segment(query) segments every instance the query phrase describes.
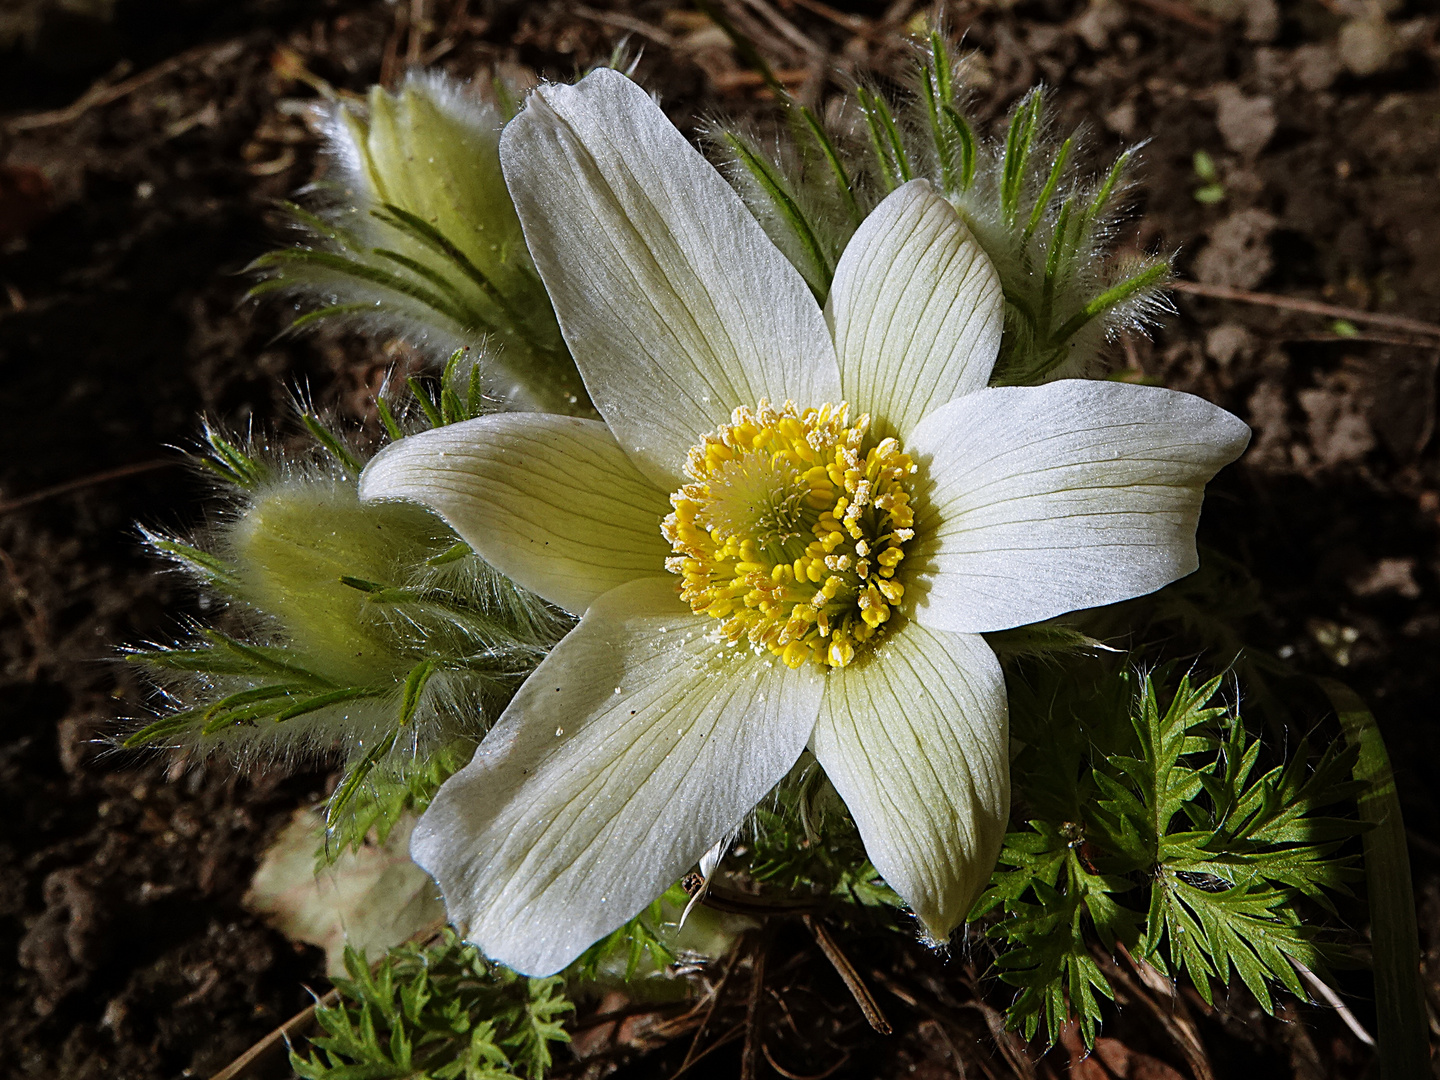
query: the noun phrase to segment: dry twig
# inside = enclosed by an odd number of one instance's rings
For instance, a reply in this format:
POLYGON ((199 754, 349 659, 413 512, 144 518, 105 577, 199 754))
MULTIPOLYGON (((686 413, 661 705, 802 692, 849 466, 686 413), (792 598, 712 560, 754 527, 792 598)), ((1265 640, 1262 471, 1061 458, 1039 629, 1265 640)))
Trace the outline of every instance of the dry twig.
POLYGON ((1440 325, 1406 317, 1372 312, 1299 298, 1255 292, 1224 286, 1203 284, 1176 280, 1167 287, 1179 292, 1208 298, 1267 306, 1330 318, 1385 327, 1400 332, 1440 339, 1440 325))
POLYGON ((119 101, 133 92, 194 62, 238 45, 239 41, 228 41, 217 44, 211 43, 186 50, 136 75, 109 86, 101 79, 72 104, 62 109, 24 115, 13 118, 5 123, 5 129, 12 133, 39 129, 73 122, 92 109, 119 101))
POLYGON ((394 7, 393 26, 385 41, 382 52, 378 84, 389 90, 396 90, 403 66, 401 62, 400 49, 401 41, 406 38, 409 25, 410 10, 408 5, 396 3, 394 7))
POLYGON ((674 1077, 678 1077, 692 1065, 729 1038, 725 1039, 698 1053, 699 1047, 709 1023, 713 1016, 742 950, 737 947, 731 951, 720 977, 708 996, 708 1001, 697 1004, 697 1010, 702 1003, 706 1005, 704 1016, 696 1030, 687 1053, 674 1077))
POLYGON ((865 1018, 873 1030, 883 1035, 891 1034, 893 1029, 859 974, 822 923, 808 913, 802 916, 805 925, 813 934, 818 945, 850 991, 865 1018))
POLYGON ((1154 12, 1209 34, 1218 34, 1222 28, 1219 22, 1198 12, 1180 0, 1130 0, 1154 12))
POLYGON ((818 0, 792 0, 796 5, 834 23, 859 36, 867 37, 875 32, 875 27, 870 21, 860 16, 842 12, 818 0))
POLYGON ((405 58, 407 68, 418 66, 424 47, 424 41, 429 25, 427 18, 425 0, 410 0, 410 8, 408 20, 408 33, 405 58))
POLYGON ((664 30, 636 17, 616 12, 601 11, 582 4, 572 4, 569 10, 574 14, 588 20, 620 29, 643 36, 666 48, 675 49, 680 46, 680 41, 664 30))
POLYGON ((1372 1047, 1376 1045, 1374 1038, 1355 1016, 1338 994, 1323 980, 1307 967, 1292 958, 1292 963, 1303 980, 1331 1007, 1339 1014, 1342 1020, 1357 1038, 1366 1045, 1372 1047))
POLYGON ((827 55, 826 50, 787 19, 765 0, 743 0, 746 4, 761 16, 775 30, 794 46, 814 57, 822 58, 827 55))
POLYGON ((1116 948, 1139 977, 1140 985, 1103 950, 1097 948, 1092 951, 1105 974, 1124 988, 1132 999, 1138 1002, 1153 1015, 1185 1058, 1196 1080, 1215 1080, 1215 1075, 1197 1029, 1186 1011, 1183 1001, 1174 993, 1174 987, 1153 967, 1133 957, 1118 941, 1116 948), (1171 1001, 1171 1009, 1164 1009, 1148 990, 1162 994, 1171 1001))
POLYGON ((339 1000, 339 990, 331 990, 328 994, 272 1031, 224 1069, 213 1076, 210 1080, 249 1080, 271 1074, 287 1049, 291 1038, 305 1034, 313 1027, 316 1008, 321 1007, 333 1007, 339 1000))
POLYGON ((1359 333, 1349 334, 1327 333, 1290 334, 1280 340, 1287 342, 1381 344, 1424 349, 1434 349, 1438 343, 1434 340, 1428 340, 1415 336, 1379 333, 1359 333))
POLYGON ((837 1062, 822 1072, 817 1074, 804 1075, 795 1073, 783 1067, 775 1060, 766 1044, 761 1043, 761 1051, 766 1061, 774 1070, 787 1080, 823 1080, 832 1075, 850 1061, 851 1056, 848 1051, 842 1051, 842 1056, 837 1062))
POLYGON ((177 458, 153 460, 120 467, 55 485, 0 503, 0 515, 26 507, 72 492, 118 479, 153 471, 183 463, 177 458))
POLYGON ((742 1022, 735 1025, 692 1059, 688 1054, 685 1061, 677 1071, 671 1076, 670 1080, 675 1080, 698 1062, 724 1046, 744 1036, 746 1025, 742 1022))
POLYGON ((818 912, 821 906, 813 900, 787 899, 763 900, 723 890, 712 883, 708 885, 697 873, 687 876, 681 884, 692 897, 704 889, 704 894, 700 902, 706 906, 721 912, 764 918, 769 916, 805 914, 818 912))
POLYGON ((751 982, 744 1024, 744 1041, 741 1059, 740 1080, 756 1080, 757 1052, 760 1043, 759 1022, 759 1004, 764 992, 767 947, 763 935, 755 944, 752 950, 752 963, 751 982))
POLYGON ((619 1022, 639 1016, 656 1015, 685 1008, 687 1003, 683 1001, 659 1004, 649 1003, 635 1004, 586 1017, 582 1019, 572 1021, 569 1025, 571 1030, 581 1030, 619 1022))
POLYGON ((992 1039, 1016 1075, 1023 1080, 1037 1080, 1034 1065, 1018 1035, 1006 1028, 1003 1015, 977 996, 974 1000, 962 1004, 979 1012, 991 1033, 992 1039))

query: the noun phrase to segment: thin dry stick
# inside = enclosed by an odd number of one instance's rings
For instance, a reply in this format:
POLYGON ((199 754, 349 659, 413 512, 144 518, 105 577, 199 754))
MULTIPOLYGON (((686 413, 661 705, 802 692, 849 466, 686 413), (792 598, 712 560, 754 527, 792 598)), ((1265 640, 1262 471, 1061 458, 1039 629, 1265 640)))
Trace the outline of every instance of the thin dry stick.
POLYGON ((69 481, 0 503, 0 514, 11 512, 65 494, 118 479, 184 463, 178 458, 155 460, 129 465, 69 481))
POLYGON ((1203 284, 1194 282, 1177 281, 1170 283, 1168 287, 1179 292, 1215 299, 1262 305, 1335 319, 1386 327, 1397 331, 1440 338, 1440 326, 1411 318, 1367 311, 1298 298, 1255 292, 1224 286, 1203 284))
POLYGON ((593 1015, 570 1023, 571 1030, 581 1030, 626 1020, 638 1016, 654 1015, 686 1009, 687 1003, 682 1001, 656 1005, 652 1003, 634 1005, 593 1015))
POLYGON ((742 1022, 735 1025, 721 1036, 693 1059, 688 1059, 676 1072, 672 1074, 670 1080, 676 1080, 692 1066, 729 1043, 744 1036, 745 1026, 742 1022))
POLYGON ((1185 1058, 1196 1080, 1215 1080, 1215 1075, 1198 1032, 1188 1017, 1180 1013, 1165 1010, 1145 989, 1166 993, 1178 1010, 1184 1007, 1175 997, 1174 988, 1152 966, 1135 958, 1118 942, 1117 948, 1139 977, 1141 985, 1137 985, 1125 971, 1098 948, 1093 951, 1104 972, 1127 990, 1131 996, 1155 1016, 1185 1058))
POLYGON ((788 1080, 825 1080, 850 1061, 851 1056, 848 1051, 842 1051, 842 1056, 839 1061, 821 1073, 808 1075, 797 1074, 786 1069, 776 1062, 766 1044, 761 1043, 761 1051, 765 1059, 775 1071, 788 1080))
POLYGON ((147 84, 172 73, 193 62, 231 46, 234 42, 228 41, 218 44, 207 44, 184 51, 130 78, 109 86, 97 83, 71 105, 61 109, 19 116, 7 121, 5 126, 11 133, 43 128, 72 122, 93 108, 114 103, 147 84))
MULTIPOLYGON (((911 1007, 925 1014, 928 1019, 921 1024, 933 1024, 947 1047, 955 1064, 961 1080, 966 1080, 967 1072, 964 1061, 950 1036, 948 1025, 953 1021, 953 1017, 947 1016, 928 1002, 921 999, 881 971, 872 967, 870 974, 872 978, 889 992, 911 1007)), ((986 1070, 987 1076, 992 1075, 984 1064, 983 1059, 977 1059, 982 1068, 986 1070)))
POLYGON ((1287 335, 1281 340, 1287 342, 1301 342, 1371 344, 1382 344, 1425 349, 1435 349, 1437 342, 1432 339, 1426 339, 1416 336, 1407 336, 1396 334, 1370 333, 1339 334, 1335 333, 1309 333, 1303 334, 1287 335))
POLYGON ((387 89, 394 90, 397 86, 402 66, 400 51, 401 40, 406 37, 409 24, 409 5, 395 4, 392 29, 383 46, 380 69, 379 84, 387 89))
POLYGON ((419 58, 419 67, 427 67, 453 50, 457 44, 456 39, 449 37, 445 37, 440 40, 419 58))
POLYGON ((973 1001, 962 1003, 962 1007, 969 1007, 980 1013, 989 1029, 994 1043, 1016 1074, 1023 1080, 1037 1080, 1034 1065, 1019 1037, 1007 1029, 1002 1014, 978 997, 973 1001))
POLYGON ((921 1023, 920 1027, 922 1031, 928 1024, 935 1030, 950 1056, 951 1060, 954 1064, 960 1080, 966 1080, 967 1072, 964 1062, 945 1025, 936 1018, 932 1017, 921 1023))
POLYGON ((678 1076, 706 1054, 709 1050, 697 1054, 701 1040, 715 1012, 726 985, 742 950, 737 948, 732 950, 719 979, 710 994, 708 1007, 696 1031, 686 1055, 674 1076, 678 1076))
POLYGON ((433 45, 422 53, 418 61, 419 66, 427 67, 455 48, 462 33, 468 17, 468 0, 459 0, 452 7, 444 25, 439 31, 440 39, 433 45))
POLYGON ((220 1072, 214 1075, 210 1080, 240 1080, 244 1078, 261 1075, 257 1070, 270 1066, 287 1045, 291 1037, 300 1035, 309 1030, 314 1022, 314 1015, 318 1007, 333 1007, 339 1000, 339 990, 332 990, 322 998, 275 1029, 220 1072))
POLYGON ((883 1035, 890 1035, 894 1031, 860 976, 823 924, 807 913, 803 917, 804 924, 813 934, 820 949, 831 963, 850 991, 866 1020, 875 1031, 883 1035))
POLYGON ((849 31, 860 36, 868 36, 876 29, 870 21, 860 16, 842 12, 818 0, 793 0, 797 5, 836 24, 849 31))
POLYGON ((422 54, 427 26, 425 0, 410 0, 409 31, 406 50, 406 67, 410 68, 418 65, 422 54))
POLYGON ((1291 958, 1291 962, 1304 981, 1329 1005, 1335 1009, 1345 1023, 1361 1042, 1373 1048, 1376 1044, 1374 1038, 1357 1019, 1349 1008, 1333 989, 1306 966, 1291 958))
POLYGON ((763 18, 783 37, 799 49, 814 56, 823 58, 827 55, 825 49, 802 31, 764 0, 743 0, 746 4, 754 10, 763 18))
POLYGON ((1222 29, 1221 24, 1215 20, 1201 14, 1179 0, 1130 0, 1156 13, 1173 19, 1209 34, 1216 34, 1222 29))
POLYGON ((752 975, 744 1026, 744 1040, 741 1059, 740 1080, 755 1080, 757 1073, 757 1050, 760 1042, 759 1031, 759 1002, 763 995, 767 951, 764 938, 756 942, 752 955, 752 975))
POLYGON ((569 8, 572 13, 588 20, 635 33, 654 41, 664 47, 674 49, 680 46, 679 40, 664 30, 640 19, 624 14, 597 10, 582 4, 574 4, 569 8))
POLYGON ((725 913, 762 917, 801 914, 818 911, 818 906, 812 901, 782 899, 763 901, 740 894, 730 893, 712 884, 708 886, 699 874, 690 874, 682 882, 682 886, 692 898, 704 891, 700 901, 703 905, 725 913))

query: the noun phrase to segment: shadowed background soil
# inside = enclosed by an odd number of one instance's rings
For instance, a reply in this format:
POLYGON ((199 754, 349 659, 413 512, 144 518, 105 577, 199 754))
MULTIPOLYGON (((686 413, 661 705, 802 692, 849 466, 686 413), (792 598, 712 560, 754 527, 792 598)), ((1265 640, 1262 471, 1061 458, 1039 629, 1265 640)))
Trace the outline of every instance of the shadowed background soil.
MULTIPOLYGON (((403 346, 334 334, 284 339, 285 309, 242 302, 245 264, 278 240, 269 207, 317 176, 314 92, 295 64, 347 92, 398 78, 409 64, 437 64, 460 76, 567 77, 608 56, 623 38, 641 55, 638 74, 683 130, 718 112, 766 115, 769 96, 714 25, 692 8, 655 0, 577 4, 437 0, 238 3, 0 0, 0 800, 6 822, 0 842, 0 1077, 208 1076, 324 988, 319 951, 293 946, 239 906, 258 854, 297 805, 323 797, 331 777, 313 764, 237 777, 228 766, 117 754, 99 740, 148 708, 144 689, 117 656, 119 645, 174 637, 202 609, 192 591, 145 556, 135 523, 189 528, 203 521, 206 487, 173 449, 193 445, 202 414, 293 435, 290 397, 297 389, 347 419, 374 424, 371 397, 390 365, 415 363, 403 346)), ((1178 269, 1213 295, 1177 294, 1178 312, 1153 337, 1115 343, 1118 364, 1232 408, 1256 429, 1248 457, 1211 486, 1200 538, 1259 578, 1265 602, 1244 633, 1305 672, 1343 677, 1373 705, 1394 759, 1410 832, 1431 1001, 1440 1005, 1440 799, 1435 794, 1437 659, 1440 654, 1440 458, 1433 435, 1440 333, 1282 309, 1274 296, 1440 321, 1440 47, 1425 5, 1351 0, 1029 0, 949 4, 948 21, 979 54, 973 85, 980 117, 994 121, 1037 80, 1051 85, 1061 124, 1085 123, 1099 158, 1146 139, 1140 218, 1121 246, 1179 252, 1178 269), (1224 289, 1266 294, 1258 304, 1212 298, 1224 289)), ((902 72, 916 3, 826 5, 809 0, 726 0, 725 9, 798 96, 823 105, 857 71, 902 72)), ((1329 1011, 1292 1003, 1282 1023, 1234 993, 1202 1026, 1218 1075, 1363 1076, 1370 1056, 1329 1011)), ((891 1042, 856 1053, 837 1075, 1012 1075, 979 1010, 956 1026, 891 1001, 903 1021, 891 1042)), ((1055 1050, 1039 1066, 1050 1075, 1161 1077, 1188 1074, 1134 1005, 1089 1061, 1055 1050)), ((639 1055, 642 1039, 595 1064, 626 1062, 625 1076, 667 1076, 676 1068, 639 1055)), ((708 1059, 714 1075, 735 1075, 734 1046, 708 1059)), ((1006 990, 981 988, 1002 1009, 1006 990)))

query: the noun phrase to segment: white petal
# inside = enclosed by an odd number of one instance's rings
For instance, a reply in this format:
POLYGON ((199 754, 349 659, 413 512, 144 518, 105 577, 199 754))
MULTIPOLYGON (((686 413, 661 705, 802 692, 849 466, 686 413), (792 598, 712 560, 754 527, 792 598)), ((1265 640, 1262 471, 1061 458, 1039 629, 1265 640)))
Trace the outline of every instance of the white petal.
POLYGON ((911 571, 906 596, 916 602, 915 618, 932 628, 971 633, 1003 629, 1146 594, 1192 572, 1199 565, 1194 538, 1206 481, 1245 449, 1250 431, 1240 419, 1199 397, 1159 388, 1085 380, 1067 380, 1036 387, 991 388, 953 401, 924 419, 905 444, 920 465, 916 540, 904 566, 911 571))
POLYGON ((923 179, 904 184, 884 200, 861 225, 846 248, 836 270, 828 310, 833 323, 843 392, 854 413, 869 412, 875 434, 905 436, 929 411, 955 398, 986 386, 998 353, 1003 325, 1003 295, 992 264, 952 206, 923 179))
POLYGON ((892 631, 875 649, 829 674, 811 748, 856 821, 869 858, 891 886, 910 904, 931 939, 942 943, 965 916, 987 882, 1001 846, 1009 811, 1008 712, 1004 681, 999 662, 982 637, 932 631, 911 622, 892 631))
POLYGON ((668 582, 643 581, 621 587, 603 596, 528 679, 467 767, 446 783, 415 831, 411 855, 440 882, 450 916, 486 954, 524 973, 541 976, 561 970, 593 942, 634 916, 732 830, 794 763, 809 737, 819 705, 821 677, 712 642, 706 635, 715 622, 684 610, 668 582))
POLYGON ((800 275, 776 248, 719 173, 691 146, 644 91, 613 69, 599 69, 575 85, 541 86, 501 137, 502 164, 531 250, 591 397, 627 452, 662 486, 673 487, 690 445, 728 419, 735 406, 793 399, 803 407, 839 399, 838 369, 824 317, 800 275))
POLYGON ((507 413, 486 416, 409 436, 382 450, 364 469, 359 487, 362 500, 403 499, 423 504, 444 518, 481 556, 520 584, 570 612, 582 613, 595 598, 617 586, 640 577, 665 575, 664 561, 670 551, 659 530, 668 508, 667 496, 641 475, 601 422, 536 413, 507 413))

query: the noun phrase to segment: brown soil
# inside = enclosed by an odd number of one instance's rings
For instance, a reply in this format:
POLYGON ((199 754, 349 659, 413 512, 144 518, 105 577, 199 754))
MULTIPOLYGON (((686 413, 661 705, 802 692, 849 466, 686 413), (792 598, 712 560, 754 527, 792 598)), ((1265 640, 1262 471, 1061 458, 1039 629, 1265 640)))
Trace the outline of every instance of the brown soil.
MULTIPOLYGON (((277 73, 271 55, 284 44, 333 85, 357 92, 419 58, 466 77, 503 64, 510 74, 563 77, 607 55, 622 36, 645 48, 638 74, 685 129, 707 113, 764 110, 764 93, 700 15, 665 0, 595 0, 595 6, 453 0, 117 4, 109 20, 85 14, 85 5, 28 0, 0 6, 36 31, 0 60, 0 206, 0 714, 0 968, 0 1077, 149 1078, 208 1075, 310 999, 304 984, 324 986, 317 952, 293 947, 238 905, 259 850, 295 807, 324 793, 326 773, 300 768, 237 778, 229 768, 111 753, 97 739, 146 709, 145 690, 117 656, 118 645, 173 637, 201 608, 195 595, 144 555, 134 523, 185 527, 201 520, 205 485, 175 463, 172 447, 193 445, 200 414, 287 431, 291 387, 357 419, 393 350, 341 335, 277 340, 286 312, 242 303, 242 266, 276 240, 267 207, 314 177, 317 141, 302 115, 312 90, 277 73)), ((995 118, 1037 80, 1052 86, 1065 123, 1087 122, 1100 155, 1147 137, 1143 221, 1124 243, 1180 252, 1179 267, 1191 280, 1431 320, 1440 308, 1440 60, 1435 21, 1416 0, 1364 40, 1343 28, 1353 0, 1116 0, 952 3, 949 18, 981 56, 981 112, 995 118), (1214 159, 1224 199, 1197 201, 1196 150, 1214 159)), ((1201 540, 1244 563, 1263 583, 1267 607, 1246 632, 1307 672, 1341 676, 1373 704, 1393 756, 1409 825, 1432 998, 1440 1004, 1440 799, 1436 795, 1435 659, 1440 653, 1440 457, 1433 437, 1440 338, 1355 322, 1359 335, 1338 336, 1330 319, 1186 294, 1154 340, 1124 343, 1121 362, 1239 412, 1257 431, 1251 454, 1210 489, 1201 540)), ((803 96, 835 93, 834 68, 898 70, 913 2, 828 9, 812 0, 726 4, 803 96)), ((1237 996, 1201 1029, 1219 1075, 1360 1076, 1370 1055, 1326 1009, 1287 1005, 1289 1023, 1267 1020, 1237 996)), ((956 1056, 987 1075, 1011 1075, 979 1011, 959 1025, 968 1042, 892 1000, 903 1033, 858 1055, 836 1075, 955 1075, 956 1056)), ((1184 1076, 1185 1061, 1133 1005, 1091 1061, 1054 1051, 1041 1070, 1087 1076, 1184 1076)), ((630 1065, 626 1076, 668 1075, 677 1065, 666 1057, 630 1065)), ((740 1051, 734 1045, 710 1059, 716 1075, 733 1075, 740 1051)), ((1355 977, 1357 1016, 1374 1028, 1363 977, 1355 977)), ((793 1068, 810 1073, 838 1061, 837 1053, 793 1068)))

